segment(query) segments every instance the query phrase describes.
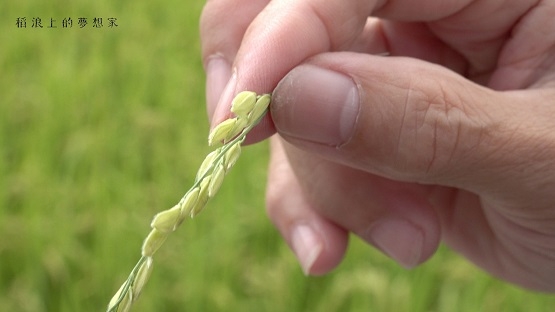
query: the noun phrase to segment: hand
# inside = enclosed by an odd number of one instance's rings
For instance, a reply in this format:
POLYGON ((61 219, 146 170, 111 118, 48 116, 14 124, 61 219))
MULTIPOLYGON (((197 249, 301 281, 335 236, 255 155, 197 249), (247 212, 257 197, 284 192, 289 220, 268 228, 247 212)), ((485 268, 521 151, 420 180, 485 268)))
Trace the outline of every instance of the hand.
POLYGON ((243 5, 239 0, 211 0, 206 4, 201 24, 204 56, 207 72, 208 111, 214 122, 225 119, 232 96, 240 91, 273 92, 271 115, 250 140, 254 142, 270 135, 277 129, 280 137, 273 137, 267 197, 269 215, 296 254, 307 274, 323 274, 337 265, 345 252, 348 232, 353 232, 406 267, 414 267, 431 256, 441 240, 492 274, 525 287, 555 292, 555 18, 555 2, 518 0, 394 1, 255 0, 243 5))

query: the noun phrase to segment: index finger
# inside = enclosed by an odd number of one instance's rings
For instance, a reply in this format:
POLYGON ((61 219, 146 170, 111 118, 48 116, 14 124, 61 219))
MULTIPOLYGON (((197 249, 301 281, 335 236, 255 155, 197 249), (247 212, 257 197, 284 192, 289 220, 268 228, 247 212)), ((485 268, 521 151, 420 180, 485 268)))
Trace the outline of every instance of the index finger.
MULTIPOLYGON (((343 49, 358 36, 363 29, 373 5, 373 1, 327 1, 315 0, 307 1, 286 0, 282 1, 271 1, 265 8, 254 20, 246 32, 233 64, 233 73, 218 103, 212 119, 212 124, 216 124, 229 117, 229 109, 232 98, 240 91, 248 90, 259 93, 270 93, 281 79, 293 68, 309 57, 326 51, 343 49)), ((256 133, 248 139, 252 142, 267 137, 275 131, 270 119, 266 118, 258 128, 256 133)))

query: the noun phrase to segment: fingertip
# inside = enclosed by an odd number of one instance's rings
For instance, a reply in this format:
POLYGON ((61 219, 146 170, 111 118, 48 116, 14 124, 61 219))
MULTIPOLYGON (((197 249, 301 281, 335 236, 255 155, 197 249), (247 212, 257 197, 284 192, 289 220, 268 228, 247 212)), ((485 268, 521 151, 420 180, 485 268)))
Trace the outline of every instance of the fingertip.
POLYGON ((369 240, 384 253, 393 259, 402 266, 407 269, 411 269, 415 267, 425 260, 423 256, 424 250, 424 231, 420 228, 407 220, 384 220, 372 226, 369 232, 369 240))
POLYGON ((439 217, 431 201, 433 188, 408 184, 398 184, 382 190, 384 198, 382 209, 385 213, 358 230, 356 234, 363 239, 377 248, 404 268, 409 269, 414 268, 428 260, 436 251, 440 243, 442 232, 439 217))
POLYGON ((330 222, 320 220, 318 225, 312 224, 311 226, 303 225, 293 229, 291 245, 300 263, 305 275, 311 275, 316 276, 325 274, 337 267, 344 257, 348 243, 348 235, 345 230, 330 222))
POLYGON ((290 240, 291 240, 291 246, 297 257, 305 274, 309 275, 315 263, 320 256, 324 248, 324 244, 320 236, 316 234, 312 227, 305 224, 297 224, 292 228, 290 240))

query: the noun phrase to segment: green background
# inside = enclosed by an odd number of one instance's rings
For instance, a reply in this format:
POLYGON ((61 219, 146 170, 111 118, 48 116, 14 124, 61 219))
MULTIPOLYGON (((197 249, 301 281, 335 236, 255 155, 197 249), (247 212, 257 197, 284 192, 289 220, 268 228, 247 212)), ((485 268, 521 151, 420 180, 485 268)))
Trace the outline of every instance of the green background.
MULTIPOLYGON (((206 144, 208 125, 205 109, 204 86, 205 77, 201 62, 198 23, 204 1, 107 1, 10 1, 0 3, 0 311, 102 311, 139 257, 142 240, 148 233, 150 220, 156 212, 173 206, 192 184, 197 168, 210 150, 206 144), (104 28, 78 27, 78 17, 103 17, 104 28), (31 28, 32 17, 42 17, 44 29, 31 28), (62 18, 74 19, 73 28, 61 29, 62 18), (27 28, 16 28, 17 17, 27 17, 27 28), (109 16, 117 18, 118 27, 107 28, 109 16), (59 28, 49 29, 51 17, 59 28)), ((290 251, 264 213, 264 199, 267 159, 267 143, 261 143, 244 149, 242 157, 226 179, 219 193, 198 218, 185 222, 156 255, 153 273, 133 311, 555 311, 555 297, 526 291, 493 279, 443 247, 429 262, 408 272, 353 237, 345 261, 333 272, 323 277, 305 277, 290 251)))

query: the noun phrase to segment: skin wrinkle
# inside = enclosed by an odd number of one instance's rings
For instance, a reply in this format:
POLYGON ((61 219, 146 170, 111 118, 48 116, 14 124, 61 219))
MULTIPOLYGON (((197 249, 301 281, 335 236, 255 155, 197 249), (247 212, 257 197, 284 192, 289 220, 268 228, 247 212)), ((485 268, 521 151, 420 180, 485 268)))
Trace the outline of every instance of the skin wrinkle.
MULTIPOLYGON (((535 218, 531 218, 528 216, 522 216, 516 213, 511 209, 503 209, 503 215, 502 219, 504 222, 516 227, 522 232, 525 232, 540 238, 533 241, 537 242, 538 247, 544 249, 553 245, 552 239, 551 237, 555 234, 555 230, 551 225, 555 220, 553 217, 547 218, 544 216, 535 218), (546 226, 542 227, 538 225, 540 222, 546 224, 546 226), (538 244, 541 242, 543 244, 538 244)), ((524 235, 515 235, 516 238, 522 237, 524 235)), ((514 240, 515 238, 511 238, 514 240)))
MULTIPOLYGON (((399 157, 403 131, 401 130, 406 128, 405 125, 406 123, 407 113, 412 92, 413 92, 412 84, 412 80, 409 81, 409 86, 408 86, 404 103, 403 115, 401 117, 401 124, 400 129, 398 133, 397 140, 397 146, 395 150, 395 160, 396 158, 398 162, 399 161, 399 157)), ((415 131, 414 142, 416 142, 417 136, 415 131)))
MULTIPOLYGON (((523 159, 516 159, 512 156, 520 155, 524 152, 518 150, 521 148, 516 142, 526 142, 526 146, 530 143, 525 139, 523 140, 516 129, 513 131, 509 131, 509 137, 505 137, 506 143, 496 144, 492 153, 492 159, 488 159, 486 163, 495 164, 495 168, 489 167, 484 167, 483 174, 486 179, 489 179, 489 172, 504 172, 499 178, 505 180, 504 184, 499 185, 495 184, 487 183, 488 187, 488 193, 498 198, 498 204, 502 201, 505 205, 511 202, 518 204, 518 209, 522 209, 521 203, 525 200, 520 196, 521 192, 527 192, 540 195, 537 191, 536 186, 531 184, 523 177, 519 180, 514 180, 514 175, 522 176, 522 172, 527 171, 526 167, 519 168, 523 159), (507 190, 515 190, 512 192, 507 192, 507 190)), ((474 191, 479 191, 480 187, 477 185, 474 191)), ((526 199, 532 200, 530 197, 526 199)))
MULTIPOLYGON (((521 191, 525 190, 531 194, 536 194, 540 195, 548 189, 548 183, 553 183, 554 181, 539 182, 533 178, 548 170, 553 170, 553 163, 555 147, 553 143, 555 140, 552 133, 549 129, 537 128, 535 124, 550 124, 549 117, 553 115, 551 111, 543 112, 534 110, 532 106, 530 110, 522 111, 521 115, 525 114, 529 116, 520 116, 520 118, 513 118, 514 116, 507 116, 508 119, 501 128, 494 129, 498 134, 498 139, 496 143, 489 146, 490 153, 495 161, 499 169, 507 171, 507 178, 512 174, 522 175, 522 172, 530 172, 525 175, 531 177, 526 179, 522 179, 520 183, 514 182, 511 188, 517 189, 521 191), (517 157, 525 153, 530 156, 526 158, 517 157), (544 122, 540 120, 547 118, 544 122)), ((521 204, 522 199, 506 196, 506 201, 515 200, 521 204)), ((491 160, 486 159, 486 162, 491 162, 491 160)))
MULTIPOLYGON (((416 126, 417 131, 422 131, 424 125, 428 125, 435 134, 429 135, 421 134, 434 140, 429 148, 431 155, 427 171, 428 175, 433 172, 445 174, 444 169, 449 167, 449 162, 451 162, 455 155, 460 154, 459 158, 464 160, 466 166, 475 166, 479 163, 483 163, 484 159, 478 159, 474 154, 474 149, 479 146, 489 146, 485 149, 481 149, 488 154, 496 154, 487 152, 492 148, 488 142, 489 134, 495 127, 495 123, 488 116, 487 112, 480 109, 475 112, 468 111, 469 108, 477 108, 473 106, 464 106, 460 103, 468 101, 457 95, 456 101, 452 94, 448 94, 444 91, 439 95, 435 94, 435 99, 429 100, 423 99, 421 103, 426 103, 424 108, 419 108, 423 113, 421 120, 423 121, 422 126, 416 126), (460 144, 463 136, 473 139, 467 140, 464 146, 460 144), (438 145, 444 147, 449 146, 448 150, 443 148, 441 152, 437 151, 438 145), (443 159, 437 159, 436 155, 449 155, 443 159), (439 144, 437 140, 444 137, 441 141, 446 143, 439 144), (473 116, 481 116, 477 121, 473 116), (470 129, 464 133, 461 129, 470 129)), ((437 85, 443 90, 443 82, 437 85)), ((418 142, 415 138, 412 142, 418 142)), ((420 144, 420 147, 415 148, 420 148, 424 145, 420 144)))
MULTIPOLYGON (((438 142, 438 133, 441 133, 441 135, 448 134, 449 122, 450 104, 447 102, 445 93, 441 83, 438 83, 439 94, 434 96, 433 98, 429 100, 429 106, 426 111, 425 116, 431 115, 433 121, 432 127, 433 131, 432 141, 431 146, 432 155, 431 155, 425 172, 428 174, 431 172, 433 167, 438 167, 434 164, 438 163, 437 154, 441 155, 443 153, 437 151, 439 147, 438 142), (445 131, 438 131, 441 126, 445 127, 445 131), (438 113, 438 109, 442 109, 439 115, 438 113), (431 114, 427 113, 432 112, 431 114)), ((448 161, 443 165, 446 166, 448 161)), ((439 165, 439 169, 443 166, 439 165)), ((435 168, 434 171, 438 171, 435 168)))
MULTIPOLYGON (((462 131, 463 129, 461 121, 465 119, 464 117, 468 116, 465 110, 464 100, 460 97, 458 93, 453 94, 457 97, 457 104, 453 104, 453 102, 449 102, 446 106, 447 111, 446 112, 447 123, 450 124, 450 116, 454 116, 453 111, 455 112, 456 117, 454 123, 456 127, 453 143, 446 161, 445 167, 448 167, 450 162, 455 158, 456 152, 459 146, 460 138, 462 135, 462 131), (462 111, 463 118, 460 117, 462 111)), ((444 88, 443 84, 439 84, 439 88, 441 91, 441 98, 447 101, 449 97, 449 93, 444 88)))
MULTIPOLYGON (((464 151, 471 151, 476 146, 481 144, 480 138, 482 137, 483 127, 482 118, 473 118, 473 116, 481 116, 481 112, 472 113, 468 110, 475 107, 471 104, 467 105, 467 99, 465 99, 458 93, 449 93, 446 89, 443 82, 439 82, 437 90, 439 91, 432 100, 429 101, 430 105, 426 113, 426 117, 430 111, 434 132, 432 146, 432 154, 429 163, 427 172, 445 173, 445 168, 449 168, 451 163, 462 157, 455 156, 468 154, 464 151), (472 144, 463 147, 460 143, 464 135, 464 142, 472 142, 472 144), (447 156, 442 159, 438 159, 437 155, 442 155, 447 156), (477 136, 473 133, 477 131, 477 136), (475 136, 477 138, 468 139, 475 136), (441 139, 441 144, 437 142, 441 139)), ((466 163, 472 158, 465 158, 466 163)))
MULTIPOLYGON (((527 166, 524 163, 517 167, 516 170, 529 171, 534 173, 529 175, 533 177, 541 176, 541 172, 549 172, 554 170, 553 165, 554 155, 550 155, 549 151, 555 150, 555 147, 547 147, 543 145, 540 138, 532 138, 531 141, 538 142, 529 148, 528 154, 535 159, 534 166, 527 166)), ((530 192, 540 194, 547 191, 552 191, 554 180, 551 178, 544 181, 539 181, 536 179, 527 179, 523 180, 522 187, 530 188, 530 192)))
MULTIPOLYGON (((456 105, 451 104, 440 82, 436 84, 440 92, 434 92, 435 88, 430 91, 423 90, 417 94, 421 94, 422 98, 413 100, 410 99, 415 90, 412 80, 411 80, 407 89, 407 96, 405 102, 405 108, 400 129, 415 129, 413 149, 421 149, 422 144, 418 144, 420 136, 429 137, 432 142, 424 142, 425 154, 417 157, 426 159, 425 163, 417 160, 417 163, 422 163, 422 166, 427 174, 441 174, 443 168, 448 166, 450 159, 444 160, 439 160, 437 155, 444 155, 443 151, 438 151, 439 146, 438 142, 439 136, 443 136, 442 142, 445 141, 450 142, 457 141, 460 134, 458 132, 454 134, 454 140, 450 139, 452 135, 450 132, 452 122, 450 121, 456 105), (411 125, 407 126, 406 115, 409 106, 414 106, 414 116, 418 121, 418 116, 422 114, 421 120, 423 121, 421 126, 411 125), (423 131, 432 131, 434 135, 418 134, 423 131), (408 104, 413 101, 420 104, 408 104)), ((452 151, 448 154, 453 155, 455 146, 448 148, 452 151)), ((399 138, 398 146, 404 145, 399 138)), ((416 167, 415 171, 420 171, 416 167)), ((442 145, 445 149, 445 144, 442 145)))
POLYGON ((438 122, 436 118, 434 121, 434 125, 432 125, 434 134, 433 135, 431 147, 432 153, 428 162, 428 164, 425 170, 426 174, 430 174, 433 166, 436 161, 437 157, 438 143, 437 145, 438 139, 438 122))

